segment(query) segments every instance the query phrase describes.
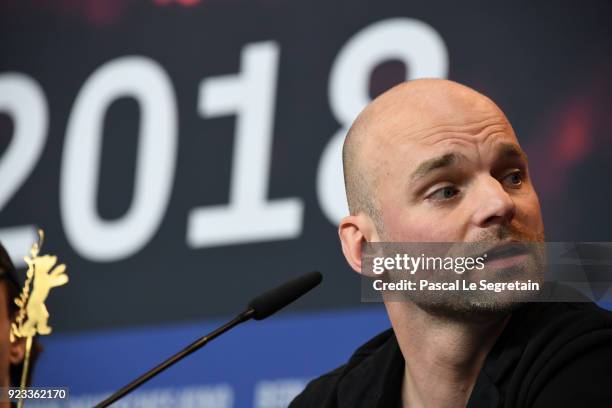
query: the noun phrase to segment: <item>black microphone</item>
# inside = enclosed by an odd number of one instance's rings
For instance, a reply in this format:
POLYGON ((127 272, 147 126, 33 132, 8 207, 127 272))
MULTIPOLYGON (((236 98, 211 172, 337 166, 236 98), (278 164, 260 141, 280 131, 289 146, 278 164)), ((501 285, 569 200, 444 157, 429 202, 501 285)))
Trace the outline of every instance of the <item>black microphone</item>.
POLYGON ((252 317, 256 320, 261 320, 266 318, 275 313, 303 295, 318 285, 322 280, 322 275, 318 272, 311 272, 296 278, 266 292, 255 298, 249 303, 248 308, 255 310, 252 317))
POLYGON ((288 305, 317 286, 322 280, 321 272, 312 272, 291 280, 273 289, 267 291, 255 298, 248 304, 247 309, 230 321, 212 332, 194 342, 159 365, 145 373, 98 404, 95 408, 107 407, 164 370, 202 347, 210 341, 239 324, 250 319, 261 320, 266 318, 288 305))

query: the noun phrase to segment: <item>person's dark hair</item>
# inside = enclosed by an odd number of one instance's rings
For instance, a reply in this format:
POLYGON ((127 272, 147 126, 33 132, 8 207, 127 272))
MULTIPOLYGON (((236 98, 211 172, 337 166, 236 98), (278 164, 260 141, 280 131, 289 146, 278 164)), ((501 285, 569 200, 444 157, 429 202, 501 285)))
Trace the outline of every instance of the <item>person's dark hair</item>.
MULTIPOLYGON (((15 319, 19 310, 14 301, 20 294, 21 288, 16 274, 16 270, 7 252, 0 242, 0 283, 6 287, 8 307, 7 308, 9 315, 8 317, 12 323, 15 319)), ((33 342, 30 357, 30 363, 28 375, 26 382, 30 386, 34 368, 38 357, 42 349, 35 336, 33 342)), ((19 364, 11 364, 9 369, 10 381, 12 387, 19 387, 20 385, 23 368, 23 361, 19 364)))

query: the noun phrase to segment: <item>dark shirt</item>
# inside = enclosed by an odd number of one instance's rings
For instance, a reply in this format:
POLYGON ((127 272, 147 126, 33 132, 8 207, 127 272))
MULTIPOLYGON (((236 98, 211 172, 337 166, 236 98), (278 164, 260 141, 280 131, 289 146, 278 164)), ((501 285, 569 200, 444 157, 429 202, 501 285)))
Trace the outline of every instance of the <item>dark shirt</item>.
MULTIPOLYGON (((612 407, 612 313, 604 310, 591 303, 533 303, 525 305, 513 313, 508 323, 484 362, 468 402, 469 408, 492 407, 612 407)), ((310 382, 304 391, 291 403, 290 408, 314 407, 318 408, 401 407, 401 392, 404 370, 404 360, 393 331, 389 329, 372 339, 357 350, 346 364, 327 374, 310 382)))

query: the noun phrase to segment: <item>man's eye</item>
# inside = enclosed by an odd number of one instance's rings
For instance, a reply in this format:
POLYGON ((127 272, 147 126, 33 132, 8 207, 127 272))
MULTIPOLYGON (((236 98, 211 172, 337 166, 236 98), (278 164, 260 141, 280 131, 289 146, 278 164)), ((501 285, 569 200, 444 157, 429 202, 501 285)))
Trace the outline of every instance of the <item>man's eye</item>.
POLYGON ((521 171, 520 170, 516 170, 503 178, 502 183, 506 186, 510 187, 511 188, 517 188, 521 186, 523 182, 523 175, 521 171))
POLYGON ((458 189, 452 186, 446 186, 436 190, 431 194, 427 198, 437 201, 442 201, 451 199, 455 197, 459 193, 458 189))

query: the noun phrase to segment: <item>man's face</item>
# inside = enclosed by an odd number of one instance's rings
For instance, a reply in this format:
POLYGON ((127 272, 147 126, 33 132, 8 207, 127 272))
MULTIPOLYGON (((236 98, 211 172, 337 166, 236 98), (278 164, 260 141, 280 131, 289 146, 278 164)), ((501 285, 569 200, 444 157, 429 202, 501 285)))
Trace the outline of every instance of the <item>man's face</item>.
MULTIPOLYGON (((428 253, 427 256, 475 257, 487 254, 484 268, 463 273, 462 279, 473 283, 481 279, 500 282, 524 281, 542 282, 545 263, 544 232, 539 202, 528 172, 527 160, 506 117, 491 100, 471 89, 451 81, 436 79, 422 79, 398 85, 377 98, 361 113, 353 125, 345 142, 343 153, 348 198, 355 211, 340 222, 339 231, 343 253, 354 270, 362 273, 362 242, 429 243, 453 243, 443 247, 444 252, 428 253)), ((491 296, 483 291, 434 291, 425 298, 408 298, 421 306, 433 303, 441 314, 471 316, 474 311, 505 312, 527 298, 502 295, 491 296)), ((460 276, 437 266, 428 277, 438 281, 454 281, 460 276)), ((410 244, 412 258, 422 256, 420 248, 410 244)), ((423 250, 441 246, 424 244, 423 250)), ((389 279, 397 278, 390 269, 389 279)))
MULTIPOLYGON (((375 173, 377 206, 380 212, 379 240, 390 242, 420 242, 475 243, 468 246, 459 243, 457 253, 451 248, 447 255, 475 257, 496 246, 515 241, 543 243, 544 233, 539 201, 529 176, 527 159, 519 144, 512 128, 503 114, 491 101, 481 95, 469 94, 440 101, 440 105, 428 106, 415 113, 398 103, 387 108, 377 130, 383 132, 382 143, 370 147, 371 157, 382 158, 379 163, 370 162, 375 173)), ((481 291, 444 293, 430 292, 415 296, 412 301, 433 312, 449 316, 471 316, 475 311, 504 313, 515 307, 518 301, 530 300, 510 293, 492 295, 481 291)), ((544 253, 542 245, 529 245, 527 251, 514 257, 490 258, 484 270, 467 272, 461 277, 466 281, 477 282, 481 279, 500 282, 530 279, 541 282, 543 269, 544 253)), ((438 271, 431 274, 428 279, 445 282, 452 281, 460 277, 452 272, 438 271)))
POLYGON ((423 119, 423 125, 403 133, 399 122, 395 124, 387 143, 383 146, 385 161, 379 170, 377 197, 384 231, 381 238, 388 241, 407 242, 463 242, 496 241, 512 239, 524 241, 543 241, 543 225, 538 198, 528 173, 527 160, 510 125, 502 113, 491 105, 473 109, 460 106, 448 114, 434 114, 423 119))

